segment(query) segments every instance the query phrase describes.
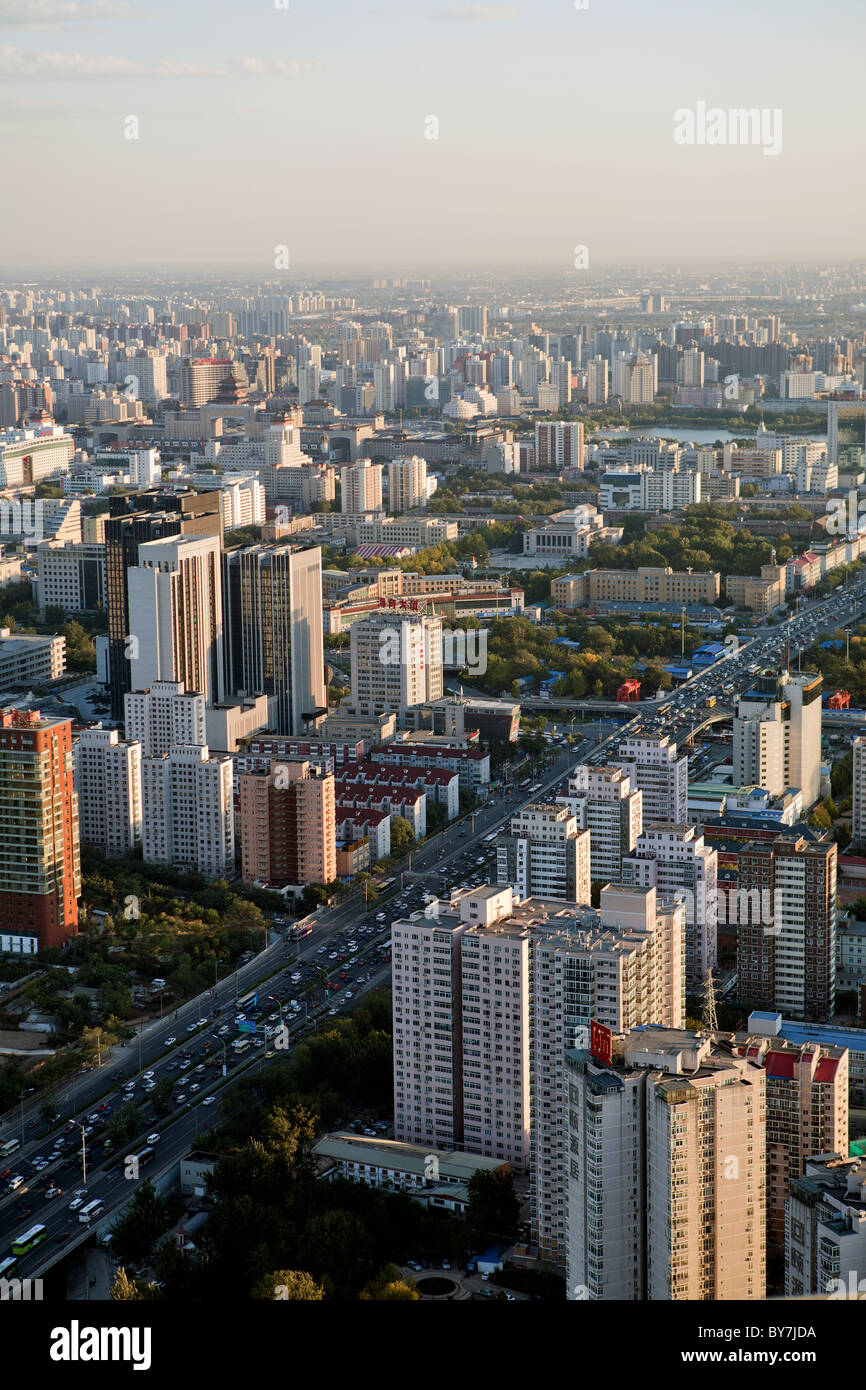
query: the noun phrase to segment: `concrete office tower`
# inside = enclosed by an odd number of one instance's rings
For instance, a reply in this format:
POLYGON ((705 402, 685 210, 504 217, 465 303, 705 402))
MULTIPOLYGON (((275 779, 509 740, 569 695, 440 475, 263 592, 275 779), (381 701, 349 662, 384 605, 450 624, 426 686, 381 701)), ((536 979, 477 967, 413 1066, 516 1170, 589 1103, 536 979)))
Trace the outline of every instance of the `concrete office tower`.
POLYGON ((608 361, 601 357, 596 357, 589 360, 586 365, 586 378, 587 402, 591 405, 606 404, 609 394, 608 361))
POLYGON ((78 797, 80 842, 110 857, 128 854, 140 843, 142 826, 141 760, 142 750, 140 742, 120 740, 117 730, 98 727, 84 730, 77 739, 73 751, 75 789, 78 797))
POLYGON ((148 350, 138 352, 124 364, 137 381, 137 396, 148 405, 156 405, 168 396, 167 379, 167 356, 148 350))
POLYGON ((809 1155, 847 1152, 849 1139, 849 1054, 847 1049, 813 1043, 793 1044, 779 1038, 753 1035, 736 1044, 737 1053, 761 1064, 766 1074, 767 1156, 767 1230, 769 1241, 783 1246, 785 1238, 785 1206, 793 1180, 803 1175, 809 1155))
POLYGON ((738 997, 753 1008, 779 1011, 795 1019, 828 1020, 836 1009, 837 845, 830 843, 812 843, 794 835, 771 843, 747 843, 738 852, 738 910, 737 947, 738 997))
POLYGON ((341 507, 343 513, 357 513, 383 510, 382 485, 383 465, 363 459, 354 464, 343 466, 340 471, 341 483, 341 507))
POLYGON ((818 798, 820 790, 821 710, 822 677, 811 673, 778 673, 768 670, 757 677, 754 688, 740 698, 733 730, 734 780, 741 785, 757 785, 777 795, 789 787, 798 787, 802 790, 804 807, 810 808, 818 798))
POLYGON ((257 771, 240 774, 238 778, 238 831, 242 877, 247 882, 262 885, 287 885, 332 884, 337 878, 336 849, 335 791, 334 774, 304 761, 271 764, 270 772, 257 771))
POLYGON ((632 853, 623 858, 622 882, 658 887, 665 894, 683 892, 687 919, 686 942, 687 977, 693 984, 703 981, 708 970, 717 963, 718 884, 718 856, 716 850, 707 845, 695 826, 655 823, 646 826, 639 837, 632 853))
POLYGON ((273 546, 256 545, 227 553, 224 560, 227 617, 226 650, 228 682, 234 696, 251 697, 266 693, 273 708, 272 727, 275 732, 300 735, 328 711, 324 666, 321 551, 317 546, 305 551, 287 544, 273 546))
POLYGON ((844 1294, 848 1298, 862 1298, 863 1272, 866 1267, 866 1157, 846 1157, 846 1146, 841 1150, 810 1157, 806 1163, 804 1176, 792 1182, 786 1208, 785 1253, 785 1296, 791 1298, 812 1295, 844 1294))
POLYGON ((530 1079, 531 1083, 531 1236, 543 1257, 565 1264, 568 1229, 568 1079, 565 1066, 566 1050, 580 1045, 593 1019, 618 1034, 649 1023, 680 1029, 685 1024, 685 913, 683 905, 658 897, 654 888, 604 887, 599 910, 572 915, 532 900, 520 910, 532 918, 530 1079))
POLYGON ((566 468, 583 468, 584 428, 581 422, 538 422, 535 427, 536 469, 549 469, 559 472, 566 468))
POLYGON ((233 795, 233 763, 230 757, 211 757, 206 746, 178 746, 165 755, 142 758, 143 856, 145 863, 169 864, 176 869, 199 873, 208 878, 232 878, 235 870, 233 795))
POLYGON ((569 781, 568 796, 556 799, 574 813, 580 830, 590 830, 590 874, 592 882, 608 883, 621 881, 623 859, 635 846, 642 829, 642 793, 635 786, 629 774, 618 767, 581 765, 576 767, 569 781))
POLYGON ((631 775, 632 783, 642 792, 642 811, 645 822, 664 821, 681 824, 686 822, 688 801, 688 759, 686 755, 679 755, 676 743, 666 736, 651 737, 643 736, 627 738, 619 744, 618 755, 621 766, 631 775))
POLYGON ((14 709, 0 712, 0 930, 0 948, 5 954, 33 954, 50 946, 59 946, 77 933, 81 874, 79 844, 78 801, 74 785, 70 719, 42 717, 39 711, 14 709))
POLYGON ((354 712, 369 715, 396 713, 400 722, 410 708, 442 698, 443 691, 442 662, 442 623, 440 618, 409 611, 381 609, 351 625, 351 705, 354 712))
POLYGON ((576 817, 563 805, 536 803, 524 808, 510 819, 510 833, 497 840, 497 883, 511 885, 519 898, 536 897, 590 904, 590 831, 578 829, 576 817))
POLYGON ((399 513, 425 506, 427 501, 427 463, 425 459, 413 456, 394 459, 388 463, 388 512, 399 513))
POLYGON ((139 564, 139 551, 143 544, 165 537, 181 535, 214 536, 222 543, 222 503, 219 491, 203 493, 170 493, 155 489, 134 497, 111 497, 104 531, 108 619, 110 691, 113 718, 122 719, 124 711, 123 696, 131 687, 130 665, 131 633, 127 578, 129 570, 139 564))
POLYGON ((168 753, 176 745, 204 745, 206 741, 206 704, 204 696, 197 692, 187 692, 182 682, 172 681, 155 681, 148 691, 128 692, 124 698, 125 731, 127 739, 139 742, 143 756, 158 756, 168 753))
POLYGON ((314 364, 299 366, 297 370, 297 380, 299 404, 303 406, 310 401, 319 399, 321 392, 321 372, 320 367, 314 364))
POLYGON ((647 1028, 614 1039, 610 1062, 577 1048, 568 1053, 570 1167, 567 1287, 569 1298, 610 1301, 759 1300, 765 1297, 765 1073, 760 1066, 705 1036, 683 1030, 647 1028))
POLYGON ((157 680, 180 681, 190 690, 200 691, 210 705, 222 701, 225 695, 224 664, 224 637, 220 540, 215 537, 174 536, 140 545, 138 565, 127 574, 131 642, 130 673, 132 689, 146 690, 157 680))
POLYGON ((866 847, 866 737, 860 736, 852 740, 853 758, 852 783, 852 836, 854 845, 858 848, 866 847))

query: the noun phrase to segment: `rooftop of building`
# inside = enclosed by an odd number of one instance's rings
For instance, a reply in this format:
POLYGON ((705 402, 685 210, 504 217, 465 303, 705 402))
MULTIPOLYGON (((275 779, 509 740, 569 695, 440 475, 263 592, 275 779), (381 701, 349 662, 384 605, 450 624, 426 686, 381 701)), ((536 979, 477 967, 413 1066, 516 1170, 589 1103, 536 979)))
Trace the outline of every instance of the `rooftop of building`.
POLYGON ((495 1172, 509 1165, 502 1160, 467 1153, 459 1150, 443 1151, 431 1150, 430 1145, 417 1145, 379 1138, 372 1138, 344 1131, 337 1131, 326 1135, 314 1145, 314 1154, 340 1161, 356 1162, 377 1167, 398 1169, 426 1178, 430 1170, 429 1160, 431 1152, 437 1157, 439 1174, 453 1175, 455 1179, 467 1180, 477 1171, 495 1172))

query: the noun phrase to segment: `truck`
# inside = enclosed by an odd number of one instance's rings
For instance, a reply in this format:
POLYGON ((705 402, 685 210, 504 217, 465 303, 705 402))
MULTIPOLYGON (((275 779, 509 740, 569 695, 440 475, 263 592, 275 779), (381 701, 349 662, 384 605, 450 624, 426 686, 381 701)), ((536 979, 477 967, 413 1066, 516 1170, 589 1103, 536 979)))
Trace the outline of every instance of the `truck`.
POLYGON ((706 707, 711 708, 715 707, 717 702, 717 697, 713 695, 706 697, 706 707))

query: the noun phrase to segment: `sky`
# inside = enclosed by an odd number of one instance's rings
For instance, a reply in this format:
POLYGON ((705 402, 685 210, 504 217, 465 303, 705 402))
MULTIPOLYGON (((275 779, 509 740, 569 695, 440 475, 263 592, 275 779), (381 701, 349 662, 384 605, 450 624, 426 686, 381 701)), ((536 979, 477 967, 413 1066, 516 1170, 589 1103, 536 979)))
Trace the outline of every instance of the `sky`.
POLYGON ((529 268, 574 273, 575 247, 583 246, 594 270, 623 263, 826 263, 862 257, 864 134, 861 94, 866 12, 862 0, 836 0, 822 7, 800 0, 660 0, 527 0, 511 3, 450 4, 447 0, 174 0, 0 0, 0 127, 4 172, 0 256, 4 275, 69 270, 145 272, 155 268, 273 274, 276 247, 287 247, 291 276, 529 268), (702 102, 708 108, 764 108, 782 136, 778 154, 765 154, 762 144, 682 144, 673 136, 702 102))

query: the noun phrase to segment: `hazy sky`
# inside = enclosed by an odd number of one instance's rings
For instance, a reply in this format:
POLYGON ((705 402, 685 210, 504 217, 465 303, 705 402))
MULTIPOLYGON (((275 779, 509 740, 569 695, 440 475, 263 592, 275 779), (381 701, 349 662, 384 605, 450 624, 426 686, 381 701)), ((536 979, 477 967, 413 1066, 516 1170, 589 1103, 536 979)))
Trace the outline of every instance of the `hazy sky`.
POLYGON ((275 245, 286 244, 297 273, 508 266, 573 267, 575 245, 588 245, 592 268, 623 261, 827 261, 863 256, 864 124, 861 93, 866 9, 862 0, 836 0, 823 7, 801 0, 589 0, 585 11, 569 0, 524 0, 517 4, 323 0, 175 0, 0 0, 0 118, 4 167, 0 254, 3 270, 233 266, 255 274, 272 272, 275 245), (768 158, 759 146, 685 146, 674 143, 674 111, 706 106, 782 109, 783 151, 768 158), (141 125, 137 141, 123 137, 129 115, 141 125), (439 139, 424 138, 429 116, 439 119, 439 139))

